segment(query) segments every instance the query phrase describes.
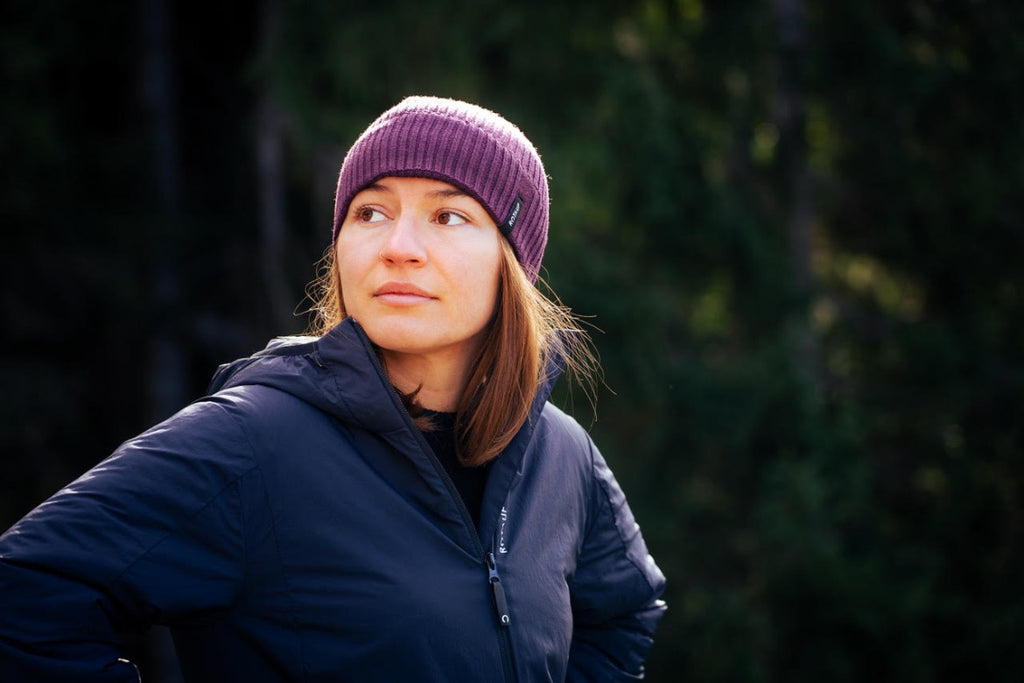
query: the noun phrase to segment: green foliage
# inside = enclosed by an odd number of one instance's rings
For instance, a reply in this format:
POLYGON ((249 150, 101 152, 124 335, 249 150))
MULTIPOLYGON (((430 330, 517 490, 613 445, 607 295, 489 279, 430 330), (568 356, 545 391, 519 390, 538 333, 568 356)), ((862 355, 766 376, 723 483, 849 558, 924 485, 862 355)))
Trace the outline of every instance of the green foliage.
POLYGON ((708 681, 1021 680, 1024 667, 1014 639, 1024 626, 1023 526, 1024 280, 1017 262, 1024 251, 1024 127, 1022 8, 1002 2, 808 3, 657 0, 516 3, 390 0, 360 3, 280 2, 271 31, 260 38, 259 15, 239 3, 198 19, 199 9, 175 5, 176 120, 183 184, 181 209, 173 216, 155 209, 150 127, 140 100, 133 15, 121 7, 58 12, 47 4, 19 4, 1 32, 4 86, 2 152, 18 169, 0 191, 12 258, 5 268, 3 385, 27 387, 6 399, 1 435, 11 454, 1 511, 8 522, 145 422, 138 350, 170 325, 186 351, 195 395, 216 363, 249 352, 274 330, 263 312, 255 239, 251 134, 254 103, 267 94, 285 111, 291 279, 298 295, 326 241, 333 178, 346 147, 374 116, 406 94, 430 93, 470 99, 508 115, 538 145, 552 180, 552 228, 544 275, 566 304, 592 318, 607 380, 592 431, 626 489, 654 556, 669 578, 669 609, 649 667, 650 679, 708 681), (183 263, 180 298, 172 311, 153 307, 153 236, 183 263), (811 243, 794 240, 801 188, 810 188, 811 243), (96 386, 118 386, 120 397, 96 401, 96 386), (783 118, 787 110, 799 113, 795 136, 783 118), (784 5, 803 11, 780 19, 784 5))

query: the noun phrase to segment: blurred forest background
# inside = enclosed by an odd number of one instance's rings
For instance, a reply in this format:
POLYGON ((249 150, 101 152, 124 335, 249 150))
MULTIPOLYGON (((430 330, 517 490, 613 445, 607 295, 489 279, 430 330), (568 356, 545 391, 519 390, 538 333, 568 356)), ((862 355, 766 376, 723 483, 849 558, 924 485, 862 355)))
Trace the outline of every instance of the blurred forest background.
MULTIPOLYGON (((579 392, 560 396, 591 430, 628 494, 652 552, 669 578, 668 611, 647 672, 653 681, 1024 681, 1024 432, 1024 3, 988 0, 732 0, 519 0, 433 0, 83 3, 3 0, 0 219, 3 225, 0 372, 0 525, 4 528, 134 434, 201 394, 217 364, 261 349, 268 337, 305 329, 303 290, 328 243, 335 178, 346 148, 376 115, 408 93, 436 94, 473 100, 514 120, 540 148, 552 183, 552 229, 545 276, 564 302, 592 318, 607 380, 595 420, 579 392)), ((152 652, 142 662, 145 681, 174 680, 152 652)))

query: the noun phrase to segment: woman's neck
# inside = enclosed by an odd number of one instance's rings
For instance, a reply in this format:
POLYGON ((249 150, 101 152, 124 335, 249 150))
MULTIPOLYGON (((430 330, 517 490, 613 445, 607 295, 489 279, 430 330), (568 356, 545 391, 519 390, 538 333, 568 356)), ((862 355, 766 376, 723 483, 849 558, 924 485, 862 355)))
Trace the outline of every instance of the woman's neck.
POLYGON ((469 374, 467 364, 459 359, 447 358, 442 355, 409 355, 386 351, 382 352, 384 368, 391 382, 399 391, 406 394, 415 392, 416 403, 429 410, 443 412, 452 412, 456 409, 469 374))

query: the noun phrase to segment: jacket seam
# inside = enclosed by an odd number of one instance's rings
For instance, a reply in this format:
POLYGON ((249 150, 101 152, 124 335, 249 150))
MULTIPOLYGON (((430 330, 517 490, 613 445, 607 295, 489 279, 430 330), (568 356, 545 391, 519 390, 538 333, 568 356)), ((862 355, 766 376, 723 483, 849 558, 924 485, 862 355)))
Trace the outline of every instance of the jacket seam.
MULTIPOLYGON (((280 536, 276 520, 273 514, 266 477, 263 469, 255 458, 256 448, 246 424, 236 415, 230 415, 238 424, 249 446, 251 456, 254 462, 253 467, 245 473, 243 477, 256 470, 260 471, 262 497, 269 519, 269 525, 272 533, 274 546, 280 571, 280 578, 288 596, 288 601, 292 608, 288 616, 289 621, 295 629, 301 666, 303 680, 308 680, 308 674, 305 664, 307 660, 304 645, 304 640, 298 632, 295 616, 294 591, 288 573, 284 571, 284 558, 280 543, 280 536)), ((246 531, 244 505, 241 505, 243 548, 243 575, 248 564, 249 540, 246 531)))
POLYGON ((608 508, 610 519, 623 552, 622 553, 634 569, 640 576, 649 589, 655 589, 655 585, 651 580, 647 573, 637 562, 630 551, 630 545, 623 536, 619 523, 619 519, 607 488, 607 483, 601 480, 596 474, 594 451, 594 445, 590 443, 591 475, 600 488, 602 496, 602 505, 608 508))
MULTIPOLYGON (((241 480, 260 467, 254 461, 249 467, 233 476, 203 503, 183 518, 187 520, 193 520, 211 505, 222 497, 226 491, 237 485, 239 489, 239 517, 243 524, 239 525, 244 556, 246 544, 242 506, 241 501, 241 480)), ((110 584, 115 584, 122 580, 125 575, 146 558, 159 546, 178 532, 177 528, 166 532, 148 546, 134 559, 130 562, 111 580, 110 584)), ((225 410, 229 417, 238 423, 250 449, 250 459, 252 459, 252 443, 237 417, 225 410)))

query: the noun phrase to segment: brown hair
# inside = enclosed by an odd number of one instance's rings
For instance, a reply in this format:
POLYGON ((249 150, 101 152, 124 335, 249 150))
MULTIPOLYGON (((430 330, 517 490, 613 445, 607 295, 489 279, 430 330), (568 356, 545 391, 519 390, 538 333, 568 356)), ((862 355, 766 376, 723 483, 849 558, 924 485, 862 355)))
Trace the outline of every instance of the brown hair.
MULTIPOLYGON (((456 408, 457 451, 462 462, 468 465, 481 465, 498 456, 527 420, 536 393, 558 364, 579 383, 592 404, 595 396, 594 381, 600 368, 591 340, 571 311, 560 303, 552 293, 550 298, 531 283, 507 241, 503 239, 499 273, 499 290, 495 312, 456 408)), ((315 316, 309 333, 321 337, 346 317, 342 300, 340 278, 332 245, 321 262, 319 275, 309 288, 315 316)), ((402 397, 414 420, 420 411, 413 393, 402 397)), ((417 419, 417 427, 430 429, 429 421, 417 419)))

